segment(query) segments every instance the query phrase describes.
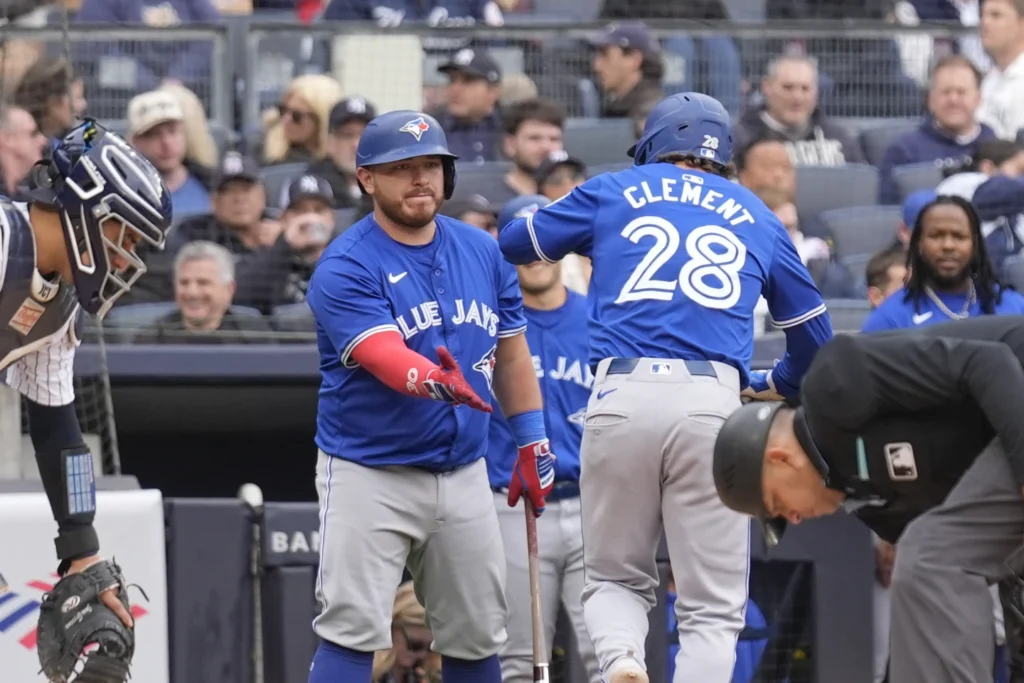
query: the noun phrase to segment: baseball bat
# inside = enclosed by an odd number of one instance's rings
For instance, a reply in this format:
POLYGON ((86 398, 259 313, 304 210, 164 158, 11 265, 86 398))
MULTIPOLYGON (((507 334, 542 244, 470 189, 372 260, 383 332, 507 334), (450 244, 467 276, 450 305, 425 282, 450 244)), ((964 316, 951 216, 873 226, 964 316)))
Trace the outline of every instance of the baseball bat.
POLYGON ((544 625, 541 595, 539 561, 536 518, 532 504, 528 499, 524 499, 525 505, 528 557, 533 643, 533 655, 534 683, 550 683, 547 645, 544 625))

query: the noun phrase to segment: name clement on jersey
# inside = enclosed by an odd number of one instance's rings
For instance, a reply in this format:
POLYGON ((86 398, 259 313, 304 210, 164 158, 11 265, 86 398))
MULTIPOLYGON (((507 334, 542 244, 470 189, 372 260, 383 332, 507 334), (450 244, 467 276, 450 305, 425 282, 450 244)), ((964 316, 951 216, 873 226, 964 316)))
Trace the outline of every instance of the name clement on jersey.
MULTIPOLYGON (((410 339, 421 331, 425 331, 433 327, 442 326, 444 322, 440 314, 438 301, 426 301, 412 308, 408 314, 411 318, 412 324, 407 321, 405 315, 396 316, 395 320, 405 340, 410 339)), ((457 325, 474 324, 483 329, 492 337, 496 336, 499 320, 498 316, 489 306, 472 299, 467 307, 463 299, 455 299, 456 310, 451 319, 451 323, 457 325)))
POLYGON ((680 180, 669 178, 661 179, 660 188, 653 189, 648 181, 641 182, 639 186, 630 186, 624 190, 623 196, 632 207, 638 210, 658 202, 664 201, 678 203, 688 203, 715 213, 721 216, 733 226, 745 223, 755 223, 752 215, 740 204, 730 197, 721 203, 724 194, 703 187, 703 179, 694 175, 684 174, 680 180))

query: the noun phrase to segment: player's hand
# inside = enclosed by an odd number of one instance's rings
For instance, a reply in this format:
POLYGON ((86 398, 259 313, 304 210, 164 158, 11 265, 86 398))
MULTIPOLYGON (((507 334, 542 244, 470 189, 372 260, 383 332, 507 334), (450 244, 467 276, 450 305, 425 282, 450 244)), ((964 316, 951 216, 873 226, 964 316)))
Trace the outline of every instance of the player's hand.
POLYGON ((518 458, 513 470, 509 488, 508 503, 509 507, 515 507, 524 495, 529 499, 533 506, 535 515, 539 517, 543 513, 545 506, 545 497, 553 489, 555 475, 554 466, 555 457, 551 452, 549 439, 545 439, 519 448, 518 458))
POLYGON ((429 373, 422 383, 423 388, 431 398, 455 405, 467 405, 483 412, 490 413, 494 410, 491 405, 480 398, 473 390, 464 376, 458 364, 447 349, 443 346, 437 348, 439 367, 429 373))
POLYGON ((880 541, 876 547, 876 578, 883 587, 886 588, 890 587, 894 567, 896 551, 896 547, 888 542, 880 541))
MULTIPOLYGON (((100 600, 107 607, 118 617, 127 628, 133 628, 134 621, 131 615, 117 596, 117 590, 120 586, 114 585, 100 594, 100 600)), ((66 575, 78 573, 95 564, 103 560, 99 555, 94 555, 71 562, 66 575)))
POLYGON ((749 374, 749 386, 741 392, 741 396, 760 401, 781 401, 785 400, 783 396, 777 392, 772 376, 772 370, 752 370, 749 374))

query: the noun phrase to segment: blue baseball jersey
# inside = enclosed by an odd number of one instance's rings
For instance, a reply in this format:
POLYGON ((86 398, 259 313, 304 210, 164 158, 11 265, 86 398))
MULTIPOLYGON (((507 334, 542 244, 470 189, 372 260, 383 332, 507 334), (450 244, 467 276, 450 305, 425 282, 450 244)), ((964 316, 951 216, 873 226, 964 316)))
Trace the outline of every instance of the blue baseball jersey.
MULTIPOLYGON (((716 175, 657 163, 597 176, 533 215, 510 222, 498 237, 506 259, 518 264, 539 260, 556 261, 572 251, 592 258, 594 276, 591 285, 590 363, 595 364, 608 357, 645 357, 721 361, 737 367, 744 387, 753 350, 755 305, 763 294, 776 326, 792 329, 826 313, 822 298, 781 222, 751 191, 716 175)), ((814 350, 832 335, 826 316, 799 364, 805 369, 814 350)), ((796 386, 801 371, 789 381, 796 386)))
MULTIPOLYGON (((928 296, 921 296, 905 302, 906 289, 902 288, 885 299, 869 316, 863 325, 862 332, 870 332, 928 326, 932 324, 949 321, 950 317, 928 296)), ((1012 289, 1003 289, 1001 300, 994 308, 995 315, 1024 315, 1024 296, 1012 289)), ((936 292, 936 295, 950 311, 960 315, 967 302, 967 294, 936 292)), ((981 305, 976 299, 967 310, 969 318, 982 315, 981 305)))
POLYGON ((526 326, 516 270, 503 261, 495 241, 485 232, 448 217, 437 216, 435 238, 425 246, 408 246, 392 240, 370 215, 359 221, 327 247, 311 278, 306 298, 315 316, 322 382, 319 392, 316 443, 327 454, 367 466, 413 465, 435 471, 447 471, 474 462, 485 454, 490 416, 483 412, 395 392, 353 361, 351 354, 357 345, 375 333, 398 331, 411 349, 437 363, 436 347, 445 346, 459 363, 470 386, 480 397, 490 397, 497 341, 523 333, 526 326))
MULTIPOLYGON (((557 310, 542 311, 524 307, 527 323, 527 339, 543 398, 545 426, 555 457, 555 480, 577 482, 580 475, 580 451, 585 413, 594 379, 588 363, 587 310, 586 297, 569 290, 567 302, 557 310)), ((488 474, 493 488, 507 488, 518 453, 518 448, 508 424, 495 400, 490 426, 487 451, 488 474)))

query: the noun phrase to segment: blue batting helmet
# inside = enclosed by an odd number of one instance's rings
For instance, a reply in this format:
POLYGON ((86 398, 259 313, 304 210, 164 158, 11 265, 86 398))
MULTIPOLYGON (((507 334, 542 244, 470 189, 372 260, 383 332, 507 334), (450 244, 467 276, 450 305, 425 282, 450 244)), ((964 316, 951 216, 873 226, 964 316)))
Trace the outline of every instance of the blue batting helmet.
POLYGON ((455 161, 458 157, 449 151, 445 133, 437 120, 426 114, 410 110, 399 110, 380 115, 371 120, 362 134, 357 148, 356 161, 357 167, 366 167, 426 156, 441 156, 444 170, 444 197, 450 199, 454 191, 456 178, 455 161))
POLYGON ((49 158, 36 164, 23 191, 30 203, 42 204, 59 213, 71 264, 75 289, 82 308, 101 319, 119 297, 124 295, 148 269, 134 249, 135 245, 161 251, 172 220, 171 199, 158 171, 121 137, 91 120, 86 120, 59 139, 52 142, 49 158), (115 268, 111 263, 111 255, 127 265, 115 268), (112 225, 118 230, 113 234, 108 230, 112 225))
POLYGON ((664 99, 653 108, 647 117, 641 139, 626 152, 638 166, 657 162, 659 156, 671 153, 692 154, 697 157, 725 165, 731 161, 732 151, 731 117, 721 103, 710 96, 693 92, 674 94, 664 99))
POLYGON ((522 195, 509 201, 501 208, 496 220, 499 232, 503 229, 516 218, 525 217, 550 204, 551 202, 548 198, 542 195, 522 195))

